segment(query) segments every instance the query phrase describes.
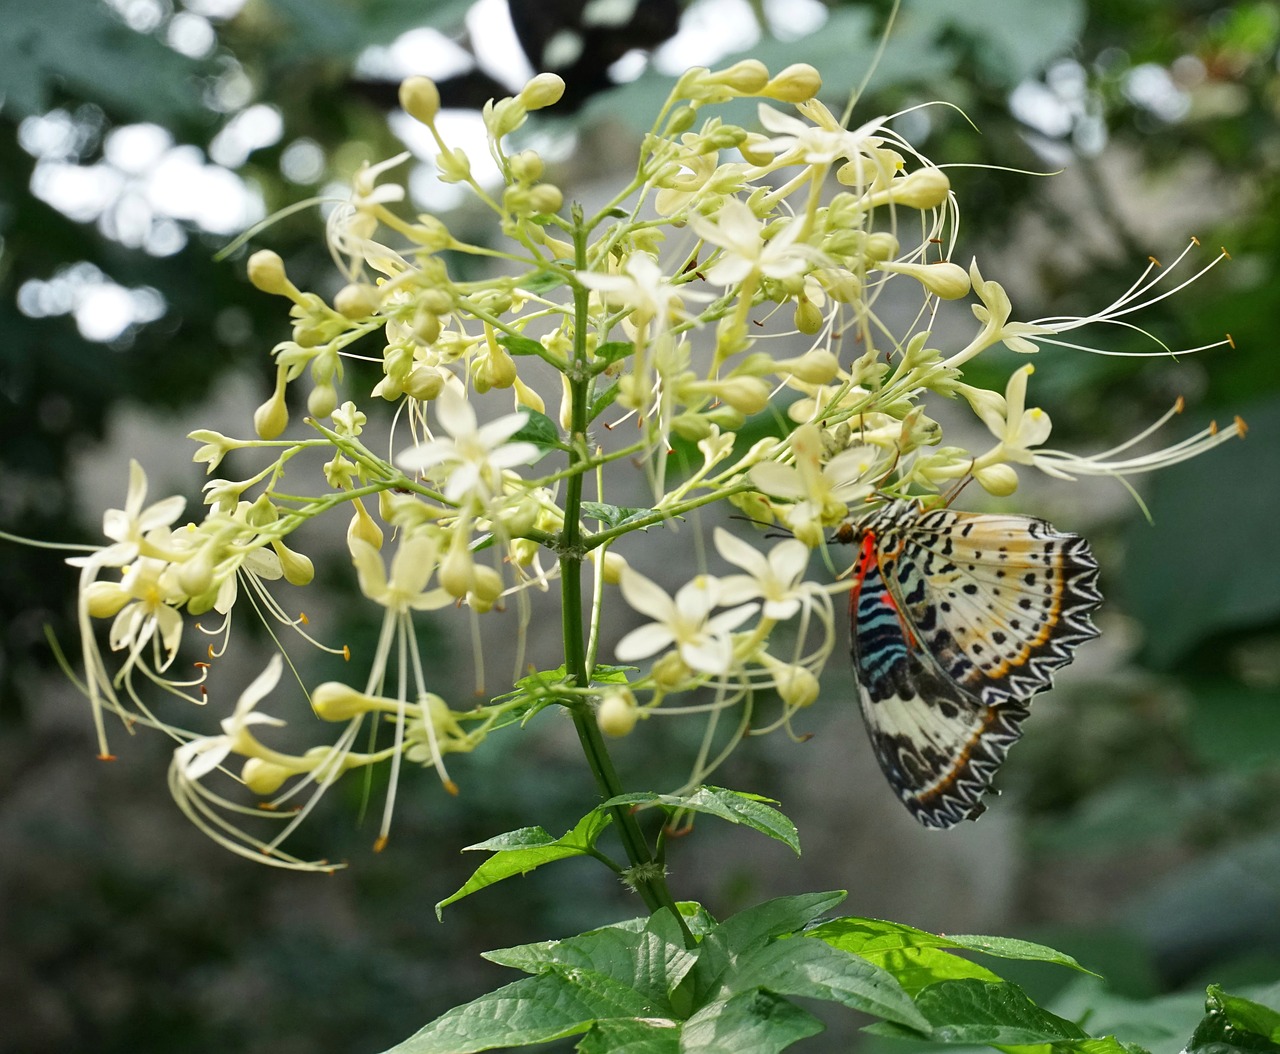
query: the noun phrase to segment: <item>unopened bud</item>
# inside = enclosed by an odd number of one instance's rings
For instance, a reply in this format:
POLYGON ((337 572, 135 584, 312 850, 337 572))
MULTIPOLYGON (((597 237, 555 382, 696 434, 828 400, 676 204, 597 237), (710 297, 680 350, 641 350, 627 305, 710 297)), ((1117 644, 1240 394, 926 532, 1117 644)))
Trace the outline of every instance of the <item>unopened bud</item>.
POLYGON ((554 184, 544 183, 531 188, 529 194, 529 205, 534 214, 555 214, 563 204, 563 193, 554 184))
POLYGON ((253 418, 255 432, 262 440, 273 440, 283 433, 288 424, 289 416, 284 396, 283 370, 281 372, 277 388, 271 397, 256 409, 253 418))
POLYGON ((609 691, 602 699, 597 712, 597 723, 603 733, 612 737, 620 737, 629 734, 635 727, 639 714, 634 695, 628 690, 609 691))
POLYGON ((821 309, 809 299, 802 297, 797 299, 794 320, 797 330, 801 333, 807 335, 813 335, 819 332, 823 326, 824 318, 821 309))
POLYGON ((298 291, 287 276, 282 259, 276 252, 269 250, 261 250, 252 254, 247 263, 247 273, 252 284, 261 291, 274 295, 291 296, 298 291))
POLYGON ((270 544, 280 559, 284 578, 289 583, 296 586, 304 586, 310 583, 314 577, 314 566, 311 560, 304 555, 291 549, 279 540, 275 540, 270 544))
POLYGON ((529 111, 541 109, 556 104, 565 92, 565 81, 554 73, 541 73, 527 82, 518 97, 522 105, 529 111))
POLYGON ((251 792, 261 796, 274 794, 295 771, 280 764, 260 758, 253 757, 247 759, 241 770, 241 778, 245 785, 251 792))
POLYGON ((1002 463, 998 463, 974 470, 974 477, 982 488, 994 496, 1003 497, 1010 495, 1015 492, 1019 484, 1016 471, 1009 465, 1002 463))
POLYGON ((323 720, 334 721, 345 721, 374 709, 378 701, 340 682, 325 682, 314 689, 311 694, 311 701, 314 712, 323 720))
POLYGON ((423 124, 429 126, 433 124, 439 112, 441 104, 438 88, 432 80, 425 77, 417 76, 406 79, 401 85, 399 91, 400 106, 413 118, 423 124))
POLYGON ((381 298, 377 289, 366 283, 350 283, 338 291, 334 298, 334 308, 346 318, 355 320, 365 318, 376 313, 381 305, 381 298))
POLYGON ((747 59, 738 62, 728 68, 713 75, 715 81, 726 86, 743 95, 756 95, 769 83, 769 73, 767 67, 760 61, 753 59, 747 59))
POLYGON ((383 533, 364 507, 361 499, 357 498, 354 502, 354 511, 352 519, 349 524, 347 534, 348 542, 355 540, 360 540, 378 550, 382 549, 383 541, 383 533))
POLYGON ((308 412, 313 418, 320 420, 328 418, 337 407, 338 397, 336 389, 331 383, 323 382, 315 385, 308 397, 308 412))
POLYGON ((796 103, 803 102, 815 97, 822 87, 821 75, 812 65, 799 63, 787 67, 769 81, 762 94, 777 101, 796 103))

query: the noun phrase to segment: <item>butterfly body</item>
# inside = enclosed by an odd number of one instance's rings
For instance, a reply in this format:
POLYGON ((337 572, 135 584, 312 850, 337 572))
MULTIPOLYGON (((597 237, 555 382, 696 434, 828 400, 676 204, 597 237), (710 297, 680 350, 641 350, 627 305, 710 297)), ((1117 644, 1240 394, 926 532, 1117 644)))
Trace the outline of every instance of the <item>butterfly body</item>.
POLYGON ((850 599, 852 655, 863 715, 880 767, 909 810, 926 827, 947 828, 984 811, 981 801, 1012 744, 1019 738, 1032 696, 1051 685, 1053 672, 1070 661, 1077 644, 1098 634, 1088 617, 1102 600, 1097 588, 1097 565, 1085 541, 1034 517, 986 515, 940 509, 925 512, 916 500, 898 500, 843 528, 837 539, 859 544, 850 599))

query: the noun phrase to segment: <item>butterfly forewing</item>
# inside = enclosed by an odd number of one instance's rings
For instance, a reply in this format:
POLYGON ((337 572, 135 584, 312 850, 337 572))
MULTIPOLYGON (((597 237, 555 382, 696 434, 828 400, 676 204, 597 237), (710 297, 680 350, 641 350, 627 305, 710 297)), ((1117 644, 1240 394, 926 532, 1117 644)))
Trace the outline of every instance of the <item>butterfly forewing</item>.
POLYGON ((1097 634, 1087 616, 1099 602, 1096 563, 1082 538, 1060 532, 1044 521, 1020 516, 991 516, 942 510, 924 513, 916 502, 899 500, 870 515, 849 533, 862 543, 851 602, 854 662, 864 716, 880 766, 908 808, 926 826, 949 827, 982 811, 981 799, 1013 742, 1017 741, 1031 696, 1050 685, 1053 671, 1070 661, 1075 645, 1097 634))
POLYGON ((1097 587, 1097 564, 1082 537, 1061 532, 1045 521, 1028 517, 964 513, 942 509, 914 516, 909 506, 903 518, 874 530, 891 589, 901 598, 905 615, 933 657, 953 680, 975 692, 986 704, 1025 700, 1051 685, 1053 671, 1070 662, 1074 647, 1098 634, 1088 616, 1101 600, 1097 587))

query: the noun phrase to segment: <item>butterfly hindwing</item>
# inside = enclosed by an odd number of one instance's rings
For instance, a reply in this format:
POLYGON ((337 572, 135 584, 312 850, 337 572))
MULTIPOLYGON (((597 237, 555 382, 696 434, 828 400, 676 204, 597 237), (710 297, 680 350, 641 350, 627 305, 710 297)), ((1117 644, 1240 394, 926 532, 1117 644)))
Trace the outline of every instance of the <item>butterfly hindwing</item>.
POLYGON ((990 706, 953 680, 934 660, 901 615, 900 604, 882 574, 873 548, 866 546, 850 601, 853 627, 852 653, 863 715, 876 757, 885 775, 908 809, 925 827, 946 828, 982 812, 981 800, 1011 745, 1020 735, 1019 726, 1028 711, 1017 705, 990 706))
POLYGON ((1031 696, 1051 685, 1053 672, 1069 661, 1077 644, 1097 634, 1088 617, 1101 599, 1097 589, 1097 566, 1084 540, 1034 518, 936 510, 925 513, 915 501, 893 502, 860 522, 853 533, 862 545, 851 601, 854 661, 864 718, 882 769, 909 809, 926 826, 949 827, 982 811, 981 799, 1021 728, 1031 696))

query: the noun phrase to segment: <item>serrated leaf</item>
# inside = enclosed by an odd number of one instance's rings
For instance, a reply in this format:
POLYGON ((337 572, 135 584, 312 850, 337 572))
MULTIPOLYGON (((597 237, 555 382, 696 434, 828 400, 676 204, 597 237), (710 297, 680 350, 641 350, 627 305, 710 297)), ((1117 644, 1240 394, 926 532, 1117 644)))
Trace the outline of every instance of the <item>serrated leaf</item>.
POLYGON ((645 507, 626 507, 597 502, 583 501, 581 505, 582 515, 587 518, 599 520, 606 529, 613 529, 653 515, 657 510, 645 507))
POLYGON ((523 406, 520 411, 525 415, 525 424, 511 436, 510 442, 522 441, 532 443, 544 451, 561 447, 559 428, 553 420, 545 414, 523 406))
POLYGON ((799 856, 800 850, 797 831, 794 825, 783 813, 767 804, 774 800, 757 795, 704 785, 688 795, 675 795, 640 792, 619 796, 609 800, 605 805, 640 805, 655 804, 674 811, 689 811, 713 815, 728 822, 748 827, 783 843, 799 856))
MULTIPOLYGON (((1006 982, 992 983, 971 979, 942 981, 923 989, 916 997, 916 1007, 930 1024, 929 1039, 948 1044, 975 1044, 1027 1045, 1086 1039, 1090 1038, 1078 1026, 1036 1005, 1019 986, 1006 982)), ((903 1037, 912 1035, 896 1024, 885 1022, 868 1026, 864 1031, 872 1034, 903 1037)))
POLYGON ((606 927, 559 941, 541 942, 488 952, 484 957, 496 963, 532 973, 558 972, 567 976, 577 976, 584 972, 604 977, 633 989, 648 1000, 653 1015, 668 1016, 674 1014, 668 997, 693 966, 697 956, 684 948, 682 931, 669 910, 660 910, 645 920, 638 930, 632 925, 606 927))
POLYGON ((835 1002, 927 1033, 931 1026, 915 1006, 910 997, 889 973, 862 958, 836 949, 819 941, 796 938, 776 940, 736 958, 719 978, 717 994, 722 998, 737 992, 763 987, 779 995, 811 998, 835 1002))
POLYGON ((496 334, 496 341, 514 356, 543 356, 546 352, 545 347, 537 340, 520 335, 503 332, 496 334))
POLYGON ((495 852, 494 856, 480 865, 463 886, 449 897, 436 904, 437 918, 442 916, 443 908, 492 884, 517 875, 525 874, 550 862, 585 855, 611 820, 609 813, 596 809, 584 816, 575 827, 560 838, 549 841, 550 835, 539 827, 523 828, 467 848, 495 852))
POLYGON ((691 1016, 682 1029, 681 1050, 701 1054, 774 1054, 803 1039, 821 1032, 825 1026, 808 1012, 780 997, 763 991, 750 991, 707 1005, 691 1016))

